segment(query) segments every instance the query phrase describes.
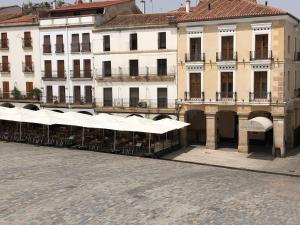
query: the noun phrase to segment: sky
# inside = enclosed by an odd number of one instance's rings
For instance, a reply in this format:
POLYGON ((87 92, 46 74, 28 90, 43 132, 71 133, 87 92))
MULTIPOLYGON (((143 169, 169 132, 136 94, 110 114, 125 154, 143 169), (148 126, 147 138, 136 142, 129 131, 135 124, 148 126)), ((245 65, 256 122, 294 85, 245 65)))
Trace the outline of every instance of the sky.
MULTIPOLYGON (((271 6, 278 7, 287 11, 296 16, 300 19, 300 0, 268 0, 268 4, 271 6)), ((160 12, 169 11, 178 8, 181 4, 184 5, 185 0, 152 0, 153 4, 153 11, 156 12, 160 12)), ((29 0, 0 0, 0 5, 16 4, 20 4, 20 5, 24 2, 28 2, 29 0)), ((146 0, 147 8, 147 13, 152 12, 152 7, 151 0, 146 0)), ((41 0, 31 0, 33 2, 41 2, 41 0)), ((258 0, 258 2, 263 3, 266 1, 264 0, 258 0)), ((140 6, 140 0, 136 0, 138 6, 139 4, 140 6)), ((74 2, 74 0, 65 0, 68 2, 74 2)), ((192 5, 193 3, 194 5, 196 0, 192 0, 192 5)), ((99 0, 93 0, 96 1, 101 1, 99 0)))

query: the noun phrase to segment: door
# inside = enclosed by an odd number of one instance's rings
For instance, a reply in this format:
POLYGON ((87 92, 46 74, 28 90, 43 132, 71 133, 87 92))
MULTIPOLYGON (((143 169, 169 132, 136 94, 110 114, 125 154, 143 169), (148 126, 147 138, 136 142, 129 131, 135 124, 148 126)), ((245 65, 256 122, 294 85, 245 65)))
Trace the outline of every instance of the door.
POLYGON ((47 86, 46 89, 47 99, 47 103, 53 103, 53 90, 52 86, 47 86))
POLYGON ((77 104, 81 104, 81 95, 80 92, 81 94, 80 86, 74 86, 74 103, 77 104))
POLYGON ((65 78, 65 71, 64 60, 58 60, 57 63, 57 70, 58 78, 65 78))
POLYGON ((90 34, 88 33, 84 33, 82 36, 82 51, 85 52, 89 52, 91 51, 90 44, 90 34))
POLYGON ((24 47, 27 48, 31 48, 32 47, 31 32, 24 32, 24 47))
POLYGON ((63 36, 64 35, 57 35, 56 38, 56 53, 63 53, 64 51, 63 36))
POLYGON ((224 98, 233 98, 233 76, 232 72, 222 72, 221 75, 221 97, 224 98))
POLYGON ((9 72, 10 71, 8 59, 8 56, 2 56, 2 66, 1 71, 4 72, 9 72))
POLYGON ((233 36, 224 36, 226 37, 222 37, 222 60, 233 60, 233 36))
POLYGON ((46 53, 51 53, 51 48, 50 35, 44 35, 44 39, 43 52, 46 53))
POLYGON ((201 38, 190 38, 190 60, 193 61, 201 61, 201 38))
POLYGON ((79 38, 79 34, 72 34, 72 38, 71 51, 74 52, 80 52, 80 45, 79 38))
POLYGON ((28 99, 32 99, 33 95, 32 97, 33 87, 33 82, 26 82, 26 95, 28 99))
POLYGON ((65 90, 65 86, 59 86, 59 103, 65 103, 66 101, 65 90))
POLYGON ((88 104, 92 104, 92 86, 85 86, 85 102, 88 104))
POLYGON ((25 72, 33 72, 33 68, 32 57, 31 55, 26 55, 25 58, 25 72))
POLYGON ((157 102, 158 100, 157 104, 158 108, 168 108, 167 99, 168 99, 167 94, 167 88, 158 88, 157 91, 157 95, 158 97, 157 102))
POLYGON ((87 78, 91 78, 91 60, 89 59, 85 59, 84 62, 84 77, 87 78))
POLYGON ((130 71, 130 76, 137 76, 139 75, 138 60, 130 60, 129 63, 130 70, 129 73, 130 71))
POLYGON ((8 42, 7 33, 1 33, 1 48, 3 49, 7 49, 8 47, 8 42))
POLYGON ((190 98, 201 98, 201 73, 190 73, 190 98))
POLYGON ((8 81, 3 81, 3 98, 5 99, 9 99, 10 96, 9 83, 8 81))
POLYGON ((137 107, 139 102, 139 88, 130 88, 130 107, 137 107))
POLYGON ((160 76, 166 76, 167 74, 167 59, 158 59, 157 62, 157 74, 160 76))
POLYGON ((111 61, 104 61, 103 64, 103 76, 106 77, 111 77, 112 73, 111 72, 111 61))
POLYGON ((80 60, 74 60, 73 63, 73 77, 76 78, 80 78, 80 60))
POLYGON ((266 99, 267 97, 267 72, 255 72, 254 75, 254 98, 257 99, 266 99))
POLYGON ((258 59, 268 59, 268 35, 266 34, 262 35, 256 35, 255 38, 255 58, 258 59))
POLYGON ((52 64, 51 60, 46 60, 44 61, 45 65, 45 77, 48 78, 52 78, 52 64))
POLYGON ((112 88, 104 88, 103 91, 103 106, 106 107, 112 107, 112 88))

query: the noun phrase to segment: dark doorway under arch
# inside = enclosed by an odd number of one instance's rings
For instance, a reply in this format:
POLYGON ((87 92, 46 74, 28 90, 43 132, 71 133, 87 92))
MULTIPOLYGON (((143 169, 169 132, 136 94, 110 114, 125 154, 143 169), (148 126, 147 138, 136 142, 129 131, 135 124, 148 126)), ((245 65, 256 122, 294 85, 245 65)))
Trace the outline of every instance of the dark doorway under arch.
POLYGON ((127 115, 127 119, 129 117, 135 116, 139 117, 144 118, 142 115, 136 114, 132 114, 128 116, 127 115))
POLYGON ((188 144, 193 145, 205 145, 206 143, 206 116, 203 111, 199 110, 191 110, 187 112, 186 113, 185 119, 187 123, 190 123, 190 126, 187 127, 187 138, 188 144))
POLYGON ((34 111, 36 111, 40 110, 39 107, 35 106, 37 105, 31 104, 27 104, 29 105, 26 105, 22 108, 34 111))
POLYGON ((233 111, 219 111, 217 114, 217 129, 218 143, 218 147, 238 148, 238 130, 239 126, 237 113, 233 111))
POLYGON ((4 103, 0 105, 0 106, 8 108, 15 108, 15 106, 13 104, 9 103, 4 103))
POLYGON ((79 113, 87 115, 94 115, 92 113, 85 111, 80 111, 77 113, 79 113))
POLYGON ((154 121, 156 121, 168 118, 168 119, 172 119, 171 118, 170 116, 161 114, 162 115, 159 115, 153 118, 154 121))

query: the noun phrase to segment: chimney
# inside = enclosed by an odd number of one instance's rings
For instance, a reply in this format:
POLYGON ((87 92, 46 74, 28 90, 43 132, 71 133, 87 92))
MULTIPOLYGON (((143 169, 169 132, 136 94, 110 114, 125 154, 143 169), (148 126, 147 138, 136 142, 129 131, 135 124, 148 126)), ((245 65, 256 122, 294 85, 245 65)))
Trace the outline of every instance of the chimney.
POLYGON ((186 12, 189 13, 190 11, 190 0, 186 0, 186 12))
POLYGON ((55 9, 56 9, 57 5, 57 1, 55 0, 53 0, 52 4, 52 8, 55 9))
POLYGON ((265 6, 268 6, 268 1, 265 1, 265 6))
POLYGON ((142 10, 143 14, 147 13, 146 12, 146 5, 145 0, 141 0, 142 10))

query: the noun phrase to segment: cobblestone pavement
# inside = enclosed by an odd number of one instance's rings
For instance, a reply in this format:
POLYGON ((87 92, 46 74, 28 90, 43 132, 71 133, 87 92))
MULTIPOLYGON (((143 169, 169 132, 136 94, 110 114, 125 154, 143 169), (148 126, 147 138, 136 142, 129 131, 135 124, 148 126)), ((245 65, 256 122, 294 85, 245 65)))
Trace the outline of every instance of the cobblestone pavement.
POLYGON ((148 225, 233 224, 251 225, 256 224, 268 225, 299 224, 300 218, 300 178, 264 174, 195 165, 175 162, 122 156, 90 152, 29 146, 29 145, 0 143, 0 225, 43 225, 54 224, 125 225, 130 224, 135 225, 150 224, 148 225))

